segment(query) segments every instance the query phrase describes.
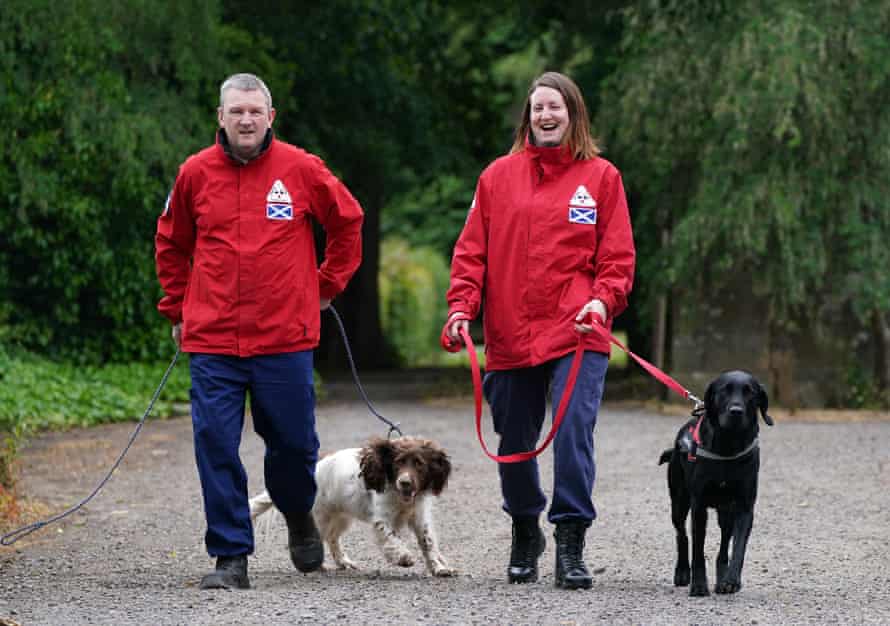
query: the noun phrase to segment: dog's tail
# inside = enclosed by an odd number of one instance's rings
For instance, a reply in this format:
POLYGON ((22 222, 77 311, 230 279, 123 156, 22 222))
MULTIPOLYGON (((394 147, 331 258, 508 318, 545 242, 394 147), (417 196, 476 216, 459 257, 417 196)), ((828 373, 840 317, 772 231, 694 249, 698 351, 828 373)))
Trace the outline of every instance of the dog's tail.
POLYGON ((658 464, 660 465, 670 461, 674 451, 673 447, 663 451, 660 456, 658 464))
POLYGON ((274 506, 271 498, 267 490, 264 490, 263 492, 249 499, 250 515, 251 519, 254 520, 268 510, 274 506))
POLYGON ((255 540, 258 545, 266 543, 272 538, 279 538, 286 529, 284 517, 274 505, 266 490, 249 500, 250 514, 254 527, 255 540))

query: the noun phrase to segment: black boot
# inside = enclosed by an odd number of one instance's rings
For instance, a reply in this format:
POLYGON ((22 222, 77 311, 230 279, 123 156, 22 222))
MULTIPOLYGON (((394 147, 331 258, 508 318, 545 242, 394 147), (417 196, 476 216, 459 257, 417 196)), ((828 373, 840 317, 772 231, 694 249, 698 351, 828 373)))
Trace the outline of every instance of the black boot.
POLYGON ((537 516, 513 517, 511 554, 508 569, 508 582, 513 583, 523 583, 534 582, 538 580, 538 560, 545 548, 545 537, 539 527, 537 516))
POLYGON ((555 532, 556 550, 555 586, 570 589, 589 589, 592 585, 592 578, 583 560, 584 537, 586 532, 586 524, 582 521, 566 521, 557 523, 555 532))
POLYGON ((235 556, 218 556, 215 570, 202 578, 200 586, 201 589, 249 589, 250 585, 247 573, 247 555, 239 555, 235 556))
POLYGON ((288 528, 288 546, 292 562, 297 569, 305 574, 319 569, 322 565, 324 557, 323 544, 311 513, 303 513, 301 514, 289 514, 285 516, 288 528))

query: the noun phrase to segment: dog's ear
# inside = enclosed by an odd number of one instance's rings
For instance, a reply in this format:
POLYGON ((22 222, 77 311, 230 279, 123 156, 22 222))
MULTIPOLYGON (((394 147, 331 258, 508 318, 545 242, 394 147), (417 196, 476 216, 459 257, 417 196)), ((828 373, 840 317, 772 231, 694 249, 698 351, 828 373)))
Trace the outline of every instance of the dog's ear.
POLYGON ((769 426, 774 426, 774 419, 767 413, 769 401, 767 392, 759 382, 757 384, 757 400, 761 415, 765 423, 769 426))
POLYGON ((447 454, 439 447, 429 443, 424 446, 424 451, 427 458, 430 485, 430 489, 434 495, 439 496, 446 486, 451 472, 451 463, 447 454))
POLYGON ((374 438, 360 451, 360 475, 363 479, 367 489, 382 493, 386 489, 387 480, 392 471, 392 462, 395 452, 391 441, 381 438, 374 438))
POLYGON ((715 403, 716 403, 717 383, 718 379, 714 379, 709 384, 706 389, 704 396, 704 401, 705 415, 708 421, 716 419, 717 413, 715 403))

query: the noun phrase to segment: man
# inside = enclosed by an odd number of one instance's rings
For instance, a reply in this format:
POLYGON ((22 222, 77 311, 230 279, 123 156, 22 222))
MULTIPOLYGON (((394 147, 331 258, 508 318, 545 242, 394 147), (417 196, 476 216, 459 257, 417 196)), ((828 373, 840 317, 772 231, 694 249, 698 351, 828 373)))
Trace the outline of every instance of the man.
POLYGON ((217 559, 215 569, 201 580, 201 588, 249 588, 247 557, 255 547, 249 511, 246 473, 238 455, 247 391, 255 430, 265 441, 264 476, 271 499, 287 520, 289 552, 296 569, 306 573, 320 568, 324 550, 310 512, 316 493, 314 474, 319 445, 314 418, 313 355, 320 333, 320 313, 344 287, 361 262, 362 208, 342 183, 333 176, 319 158, 275 138, 271 129, 275 116, 268 87, 254 74, 235 74, 220 86, 219 127, 215 144, 188 158, 182 165, 156 228, 156 268, 164 294, 157 309, 173 323, 173 338, 183 351, 191 353, 192 413, 196 459, 202 489, 207 525, 205 543, 209 554, 217 559), (313 219, 321 224, 327 235, 324 263, 317 265, 312 226, 313 219))

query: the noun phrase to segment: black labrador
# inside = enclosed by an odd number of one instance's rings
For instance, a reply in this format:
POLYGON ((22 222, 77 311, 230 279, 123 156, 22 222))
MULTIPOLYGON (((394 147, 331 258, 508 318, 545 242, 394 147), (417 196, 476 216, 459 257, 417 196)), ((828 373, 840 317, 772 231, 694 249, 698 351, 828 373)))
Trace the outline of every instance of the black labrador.
POLYGON ((708 507, 716 509, 721 533, 720 547, 716 562, 717 574, 716 593, 735 593, 741 589, 741 574, 747 543, 752 527, 754 506, 757 494, 760 459, 758 441, 758 410, 766 424, 772 426, 774 422, 768 414, 768 395, 753 375, 744 371, 726 371, 711 382, 706 389, 703 409, 694 410, 693 417, 678 433, 674 447, 663 452, 658 463, 668 462, 668 484, 671 498, 672 520, 675 528, 678 554, 674 575, 674 586, 690 585, 689 596, 709 596, 704 551, 708 507), (692 510, 692 564, 690 581, 689 547, 685 519, 692 510), (730 538, 732 542, 732 560, 728 558, 730 538))

